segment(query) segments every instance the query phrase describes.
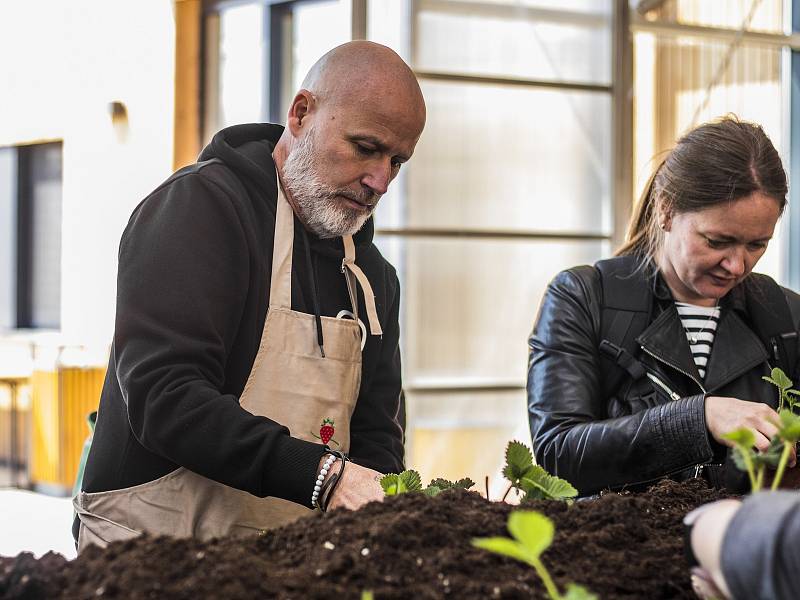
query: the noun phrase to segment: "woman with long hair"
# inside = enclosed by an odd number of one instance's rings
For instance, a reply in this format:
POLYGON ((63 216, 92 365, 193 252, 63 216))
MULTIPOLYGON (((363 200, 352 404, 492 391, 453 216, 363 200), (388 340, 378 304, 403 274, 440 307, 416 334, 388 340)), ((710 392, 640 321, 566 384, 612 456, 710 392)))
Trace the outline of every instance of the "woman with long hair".
POLYGON ((761 378, 778 365, 793 379, 799 374, 797 350, 800 296, 776 284, 770 277, 751 273, 765 251, 786 204, 787 180, 778 152, 760 126, 728 117, 697 127, 682 137, 655 170, 635 211, 627 240, 614 258, 560 272, 547 288, 529 344, 528 403, 531 432, 537 461, 549 471, 572 482, 584 496, 608 489, 643 486, 667 475, 678 479, 701 475, 716 486, 742 491, 747 487, 746 477, 733 466, 725 434, 742 426, 755 431, 758 450, 766 450, 774 433, 778 396, 775 388, 761 378))

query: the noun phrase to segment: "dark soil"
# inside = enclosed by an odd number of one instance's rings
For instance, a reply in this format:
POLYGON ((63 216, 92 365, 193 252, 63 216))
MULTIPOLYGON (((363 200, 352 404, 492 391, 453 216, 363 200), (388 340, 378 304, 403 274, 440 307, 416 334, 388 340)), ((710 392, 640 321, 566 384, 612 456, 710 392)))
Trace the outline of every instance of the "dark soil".
MULTIPOLYGON (((0 558, 0 597, 11 599, 110 598, 151 599, 359 599, 363 590, 373 590, 375 599, 490 598, 546 598, 543 587, 531 567, 470 546, 472 537, 507 535, 506 520, 513 506, 484 500, 477 493, 455 490, 431 499, 420 494, 407 494, 371 504, 356 512, 336 511, 323 515, 317 514, 260 537, 241 539, 228 538, 206 542, 149 537, 116 543, 103 551, 93 546, 72 562, 51 553, 37 560, 25 552, 13 558, 0 558)), ((603 599, 630 598, 651 600, 693 598, 682 548, 682 517, 697 505, 726 496, 697 479, 682 483, 663 481, 643 494, 607 493, 598 499, 573 503, 537 501, 527 506, 546 513, 556 524, 555 541, 542 557, 562 591, 568 581, 584 584, 603 599)))

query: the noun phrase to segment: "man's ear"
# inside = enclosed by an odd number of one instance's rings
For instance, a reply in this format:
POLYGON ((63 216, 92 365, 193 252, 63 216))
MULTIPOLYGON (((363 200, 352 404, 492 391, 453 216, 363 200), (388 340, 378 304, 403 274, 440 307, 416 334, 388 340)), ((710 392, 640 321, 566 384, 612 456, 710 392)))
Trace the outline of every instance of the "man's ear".
POLYGON ((300 89, 291 103, 287 116, 287 126, 293 136, 298 138, 303 128, 307 126, 306 122, 315 107, 315 99, 312 93, 305 89, 300 89))

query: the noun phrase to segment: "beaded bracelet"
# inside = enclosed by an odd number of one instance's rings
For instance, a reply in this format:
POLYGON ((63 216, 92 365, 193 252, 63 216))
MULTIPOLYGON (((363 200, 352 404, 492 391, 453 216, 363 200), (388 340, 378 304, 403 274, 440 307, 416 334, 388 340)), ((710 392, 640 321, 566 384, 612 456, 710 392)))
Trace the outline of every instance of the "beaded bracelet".
POLYGON ((331 477, 325 483, 320 494, 319 505, 321 511, 326 512, 335 491, 342 479, 342 477, 347 461, 348 460, 341 460, 339 471, 331 475, 331 477))
POLYGON ((311 499, 311 506, 317 506, 323 482, 324 482, 325 478, 337 457, 333 454, 329 454, 319 473, 315 483, 311 499))
POLYGON ((346 454, 333 450, 329 450, 329 453, 336 457, 340 462, 340 466, 338 472, 331 475, 324 483, 318 495, 318 501, 316 506, 323 512, 326 512, 329 503, 334 492, 341 480, 346 464, 349 460, 346 454))

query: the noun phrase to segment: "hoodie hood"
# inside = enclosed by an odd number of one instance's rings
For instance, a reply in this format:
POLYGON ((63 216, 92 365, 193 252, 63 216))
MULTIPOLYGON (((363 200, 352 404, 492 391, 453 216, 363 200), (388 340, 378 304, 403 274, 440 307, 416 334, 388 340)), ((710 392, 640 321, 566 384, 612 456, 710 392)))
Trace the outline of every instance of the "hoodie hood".
MULTIPOLYGON (((200 154, 198 161, 218 159, 236 173, 241 179, 254 201, 260 201, 266 204, 271 214, 275 215, 277 180, 272 153, 284 130, 284 126, 268 123, 236 125, 220 130, 200 154)), ((316 252, 338 258, 345 257, 341 237, 321 239, 314 232, 306 231, 312 248, 316 252)), ((371 246, 374 235, 374 225, 373 218, 369 218, 361 230, 352 237, 358 250, 371 246)), ((298 228, 304 229, 296 217, 295 222, 295 243, 301 243, 298 228)))

